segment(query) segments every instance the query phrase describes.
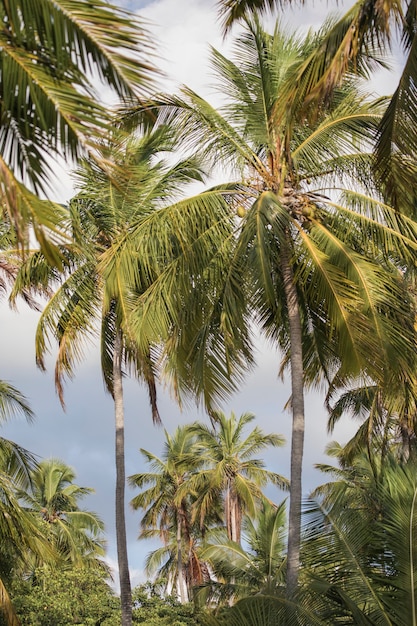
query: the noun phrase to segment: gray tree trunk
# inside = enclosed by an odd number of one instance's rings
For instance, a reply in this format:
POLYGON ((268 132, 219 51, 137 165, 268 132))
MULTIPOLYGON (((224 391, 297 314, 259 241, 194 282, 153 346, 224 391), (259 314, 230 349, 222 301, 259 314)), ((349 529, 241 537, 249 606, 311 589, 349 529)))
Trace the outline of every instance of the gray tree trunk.
POLYGON ((288 312, 290 332, 290 346, 291 382, 292 396, 291 400, 292 412, 292 430, 291 453, 289 521, 287 556, 287 597, 292 598, 297 589, 300 559, 301 515, 302 493, 302 470, 305 422, 304 395, 304 380, 302 346, 302 333, 300 313, 297 292, 294 282, 294 278, 290 262, 289 249, 282 254, 282 266, 284 281, 284 288, 288 312))
POLYGON ((238 499, 229 480, 228 482, 225 495, 225 510, 226 526, 228 537, 230 540, 240 544, 241 540, 241 513, 238 499))
POLYGON ((178 589, 179 599, 181 604, 185 604, 188 600, 188 596, 186 582, 184 574, 184 568, 182 554, 182 517, 179 512, 177 516, 177 573, 178 589))
POLYGON ((115 450, 116 472, 115 511, 116 532, 121 604, 121 626, 132 626, 132 600, 127 548, 125 513, 125 463, 124 440, 124 415, 122 373, 122 334, 119 328, 116 333, 113 360, 113 395, 115 415, 115 450))

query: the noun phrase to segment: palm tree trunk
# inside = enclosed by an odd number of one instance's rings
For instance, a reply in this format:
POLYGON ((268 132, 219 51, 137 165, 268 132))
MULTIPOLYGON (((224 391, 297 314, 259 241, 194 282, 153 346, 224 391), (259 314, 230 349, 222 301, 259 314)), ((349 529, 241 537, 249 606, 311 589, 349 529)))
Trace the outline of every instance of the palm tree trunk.
POLYGON ((287 306, 290 331, 290 345, 291 383, 292 395, 291 399, 292 411, 292 430, 291 453, 289 522, 287 557, 287 597, 292 598, 297 588, 300 557, 301 517, 302 489, 302 470, 305 422, 304 395, 304 380, 302 346, 302 331, 299 304, 289 254, 288 247, 282 254, 282 267, 284 282, 284 288, 287 306))
POLYGON ((240 544, 241 538, 241 519, 239 502, 229 479, 226 489, 225 498, 225 512, 227 535, 230 540, 240 544))
POLYGON ((116 470, 115 515, 116 525, 117 551, 119 572, 121 607, 121 626, 132 626, 132 607, 131 586, 128 562, 125 515, 125 465, 124 442, 124 415, 122 373, 122 331, 118 328, 115 335, 115 341, 113 361, 113 395, 115 414, 115 448, 116 470))
POLYGON ((178 585, 179 599, 181 604, 185 604, 188 600, 187 588, 186 587, 186 582, 184 574, 184 570, 182 554, 182 525, 183 513, 178 509, 177 516, 177 567, 178 585))
POLYGON ((8 626, 21 626, 21 623, 15 611, 9 595, 5 587, 3 582, 0 577, 0 604, 2 609, 2 613, 5 620, 8 626))

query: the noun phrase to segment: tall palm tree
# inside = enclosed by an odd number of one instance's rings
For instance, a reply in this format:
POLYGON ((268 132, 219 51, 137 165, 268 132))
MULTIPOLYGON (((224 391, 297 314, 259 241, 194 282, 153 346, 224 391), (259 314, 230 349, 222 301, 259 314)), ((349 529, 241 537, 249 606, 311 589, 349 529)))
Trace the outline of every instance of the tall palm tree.
MULTIPOLYGON (((131 111, 127 119, 131 126, 151 110, 161 123, 169 123, 179 129, 187 148, 201 152, 210 163, 231 168, 236 180, 216 187, 230 207, 224 214, 225 224, 235 215, 235 233, 227 233, 222 243, 213 240, 210 254, 199 260, 189 252, 188 279, 180 279, 173 298, 171 266, 139 303, 172 338, 170 343, 176 347, 166 357, 177 387, 183 382, 209 405, 225 394, 231 377, 239 380, 245 367, 253 362, 250 324, 257 321, 264 333, 284 351, 283 368, 290 367, 292 391, 290 404, 293 416, 288 549, 288 589, 290 596, 296 587, 299 557, 302 485, 301 474, 304 443, 304 385, 362 374, 372 380, 382 380, 386 361, 411 379, 415 345, 411 300, 394 261, 408 262, 415 248, 416 229, 414 222, 390 209, 377 194, 371 176, 373 164, 372 148, 385 107, 384 100, 372 101, 360 92, 352 76, 327 101, 305 105, 305 84, 293 82, 305 63, 326 39, 327 30, 300 39, 282 34, 278 24, 272 36, 264 31, 257 20, 248 24, 245 33, 236 41, 236 63, 213 50, 213 63, 225 105, 217 109, 186 87, 180 96, 160 96, 146 106, 131 111), (294 99, 294 85, 300 86, 294 99), (168 316, 169 304, 175 312, 168 316)), ((139 313, 135 328, 144 323, 139 313)))
MULTIPOLYGON (((146 91, 155 72, 150 62, 150 37, 137 16, 103 0, 40 0, 35 3, 18 0, 0 0, 0 18, 3 26, 0 36, 1 99, 0 169, 2 213, 8 216, 22 239, 26 237, 28 226, 32 225, 40 243, 46 245, 44 227, 56 230, 62 218, 62 209, 58 204, 39 200, 38 193, 48 194, 52 171, 51 159, 62 156, 73 161, 88 153, 92 153, 110 122, 109 111, 101 101, 99 91, 102 86, 107 87, 119 98, 131 100, 146 91)), ((46 247, 52 255, 53 249, 46 247)))
MULTIPOLYGON (((131 504, 135 510, 142 509, 144 513, 141 522, 141 531, 139 538, 159 537, 163 542, 163 548, 152 553, 147 560, 147 570, 150 575, 158 568, 159 575, 166 577, 168 586, 176 587, 180 601, 184 603, 190 600, 193 586, 202 584, 204 577, 203 567, 197 555, 196 547, 201 536, 201 529, 191 522, 191 506, 194 499, 186 489, 179 497, 180 488, 202 463, 196 445, 196 438, 189 426, 177 427, 173 435, 165 434, 164 454, 161 458, 150 452, 143 449, 139 450, 152 471, 135 474, 129 477, 129 483, 142 491, 132 499, 131 504)), ((213 510, 210 517, 214 517, 213 510)))
POLYGON ((196 224, 201 220, 202 209, 212 197, 213 204, 223 205, 222 194, 207 194, 207 198, 175 202, 187 182, 201 179, 201 173, 194 158, 168 164, 162 156, 172 151, 176 144, 176 138, 170 130, 164 127, 139 137, 115 141, 110 152, 103 147, 103 155, 116 164, 110 177, 93 161, 87 162, 79 173, 80 193, 71 201, 69 230, 75 242, 61 247, 64 269, 62 276, 48 264, 42 251, 35 253, 24 265, 16 282, 14 294, 31 285, 39 289, 59 285, 41 315, 36 334, 36 353, 39 366, 43 368, 48 336, 58 341, 59 347, 54 378, 62 402, 64 376, 73 377, 75 365, 82 359, 86 342, 95 337, 100 324, 101 365, 106 389, 114 399, 116 437, 115 446, 116 468, 116 529, 123 618, 123 626, 131 623, 131 597, 125 525, 125 487, 123 378, 125 370, 147 384, 154 423, 160 422, 156 399, 156 371, 160 348, 161 334, 153 319, 141 308, 148 329, 139 343, 130 322, 129 313, 138 296, 154 282, 161 270, 183 246, 182 237, 194 238, 196 224), (181 212, 183 202, 190 208, 183 220, 181 212), (147 231, 146 241, 139 239, 143 228, 147 231), (178 230, 177 236, 168 230, 174 225, 178 230), (163 224, 162 233, 156 230, 156 224, 163 224))
POLYGON ((99 557, 105 554, 103 538, 103 523, 96 514, 90 511, 80 509, 79 501, 94 490, 74 484, 75 474, 73 469, 58 459, 43 460, 32 473, 32 489, 20 492, 20 497, 26 508, 39 516, 43 523, 44 528, 49 540, 55 545, 58 553, 64 562, 70 563, 79 566, 100 566, 99 557))
POLYGON ((253 414, 244 413, 238 419, 233 412, 229 418, 223 412, 213 412, 211 415, 212 427, 202 423, 196 423, 190 427, 197 439, 195 447, 201 464, 200 469, 191 475, 180 491, 190 491, 195 494, 196 499, 193 505, 195 516, 202 522, 219 500, 223 503, 225 526, 229 540, 239 544, 241 540, 241 530, 243 515, 246 514, 254 518, 264 498, 262 490, 269 482, 285 489, 288 485, 288 481, 276 473, 266 470, 264 461, 254 456, 270 446, 275 447, 283 445, 284 441, 282 436, 275 434, 266 434, 257 426, 246 435, 245 427, 256 418, 253 414))

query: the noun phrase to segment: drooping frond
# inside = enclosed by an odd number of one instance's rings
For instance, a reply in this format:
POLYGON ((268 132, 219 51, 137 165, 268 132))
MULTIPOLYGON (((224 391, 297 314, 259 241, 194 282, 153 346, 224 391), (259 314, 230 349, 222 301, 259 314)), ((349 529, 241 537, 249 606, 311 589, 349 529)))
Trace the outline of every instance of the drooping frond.
MULTIPOLYGON (((221 20, 224 34, 226 34, 234 23, 258 12, 260 13, 277 8, 281 8, 292 3, 292 0, 218 0, 217 4, 219 16, 221 20)), ((299 4, 303 4, 303 0, 299 0, 299 4)))

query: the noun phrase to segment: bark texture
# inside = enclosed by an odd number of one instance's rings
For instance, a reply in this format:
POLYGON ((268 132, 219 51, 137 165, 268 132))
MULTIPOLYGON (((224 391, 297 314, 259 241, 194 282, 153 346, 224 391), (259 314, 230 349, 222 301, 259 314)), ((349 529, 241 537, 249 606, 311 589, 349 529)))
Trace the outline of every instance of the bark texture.
POLYGON ((127 548, 125 513, 125 462, 124 439, 124 416, 122 370, 122 335, 120 329, 116 332, 113 362, 113 393, 115 416, 115 450, 116 472, 116 485, 115 498, 117 551, 119 572, 121 607, 121 626, 132 626, 132 600, 127 548))
POLYGON ((292 598, 297 589, 300 559, 301 515, 302 491, 302 470, 305 422, 302 338, 302 331, 299 304, 290 259, 289 247, 282 254, 282 265, 285 295, 287 306, 290 331, 290 344, 291 382, 292 396, 291 400, 292 410, 292 429, 291 452, 290 481, 290 495, 287 564, 287 597, 292 598))

